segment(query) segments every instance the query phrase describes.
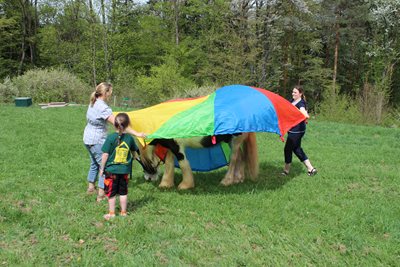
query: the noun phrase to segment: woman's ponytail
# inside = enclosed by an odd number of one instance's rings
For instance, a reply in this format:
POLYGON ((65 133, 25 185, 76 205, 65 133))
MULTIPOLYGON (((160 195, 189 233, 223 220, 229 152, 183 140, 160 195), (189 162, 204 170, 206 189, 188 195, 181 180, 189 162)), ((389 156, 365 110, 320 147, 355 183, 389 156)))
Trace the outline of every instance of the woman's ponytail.
POLYGON ((297 89, 301 95, 301 98, 305 101, 306 101, 306 97, 304 93, 304 89, 301 87, 303 86, 297 85, 293 88, 296 89, 297 89))
POLYGON ((93 106, 97 98, 96 95, 96 91, 95 91, 91 93, 90 100, 90 106, 93 106))
POLYGON ((99 84, 96 86, 96 88, 94 92, 93 91, 90 97, 90 105, 93 106, 97 99, 99 97, 106 94, 107 93, 112 89, 112 84, 105 82, 103 82, 99 84))

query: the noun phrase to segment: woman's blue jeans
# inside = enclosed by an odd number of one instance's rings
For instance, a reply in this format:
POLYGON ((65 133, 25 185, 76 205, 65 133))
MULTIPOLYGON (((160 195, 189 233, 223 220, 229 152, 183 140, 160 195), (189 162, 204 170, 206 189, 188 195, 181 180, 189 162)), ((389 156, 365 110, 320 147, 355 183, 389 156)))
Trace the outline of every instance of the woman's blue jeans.
MULTIPOLYGON (((88 182, 93 183, 96 181, 99 174, 100 166, 101 166, 102 152, 101 147, 102 149, 102 144, 88 145, 84 144, 87 149, 90 155, 91 162, 90 167, 87 178, 88 182)), ((98 188, 104 189, 104 175, 101 177, 99 177, 98 182, 98 188)))

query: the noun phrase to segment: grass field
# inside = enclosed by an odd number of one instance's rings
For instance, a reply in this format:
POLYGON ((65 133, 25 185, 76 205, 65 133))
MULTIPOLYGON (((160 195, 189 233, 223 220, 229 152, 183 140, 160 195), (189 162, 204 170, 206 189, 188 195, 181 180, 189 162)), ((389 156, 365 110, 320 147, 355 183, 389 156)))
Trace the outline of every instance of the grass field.
POLYGON ((261 174, 257 182, 247 182, 226 188, 218 185, 226 170, 195 174, 196 188, 188 192, 158 189, 157 184, 144 181, 139 165, 135 163, 133 177, 129 187, 128 217, 106 222, 101 217, 107 210, 107 203, 96 204, 94 196, 86 195, 86 177, 90 159, 82 143, 82 135, 85 124, 86 107, 69 107, 42 110, 36 107, 23 108, 1 105, 0 110, 1 122, 0 133, 0 266, 58 266, 63 265, 88 266, 400 266, 400 130, 376 127, 356 126, 311 120, 302 145, 319 172, 315 177, 307 177, 305 168, 295 159, 292 173, 286 178, 279 175, 283 165, 283 144, 277 135, 264 133, 258 135, 261 174))

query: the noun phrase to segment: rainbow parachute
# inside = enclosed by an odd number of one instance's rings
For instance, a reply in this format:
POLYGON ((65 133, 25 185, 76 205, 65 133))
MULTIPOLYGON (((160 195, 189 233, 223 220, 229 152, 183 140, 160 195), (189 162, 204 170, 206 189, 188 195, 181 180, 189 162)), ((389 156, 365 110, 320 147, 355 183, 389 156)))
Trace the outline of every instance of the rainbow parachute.
POLYGON ((278 134, 282 138, 288 130, 301 121, 305 120, 305 116, 287 100, 280 96, 267 90, 241 85, 230 85, 218 89, 213 93, 203 97, 187 99, 176 99, 165 102, 143 109, 127 112, 131 120, 132 127, 137 131, 146 133, 149 139, 158 138, 185 138, 189 137, 239 133, 248 132, 269 132, 278 134))
MULTIPOLYGON (((131 120, 132 128, 139 132, 147 133, 146 143, 155 138, 186 138, 200 136, 211 136, 223 134, 233 134, 247 132, 270 132, 278 134, 282 140, 286 132, 295 125, 307 118, 287 100, 276 94, 263 89, 240 85, 230 85, 218 89, 213 93, 204 97, 172 100, 140 110, 127 112, 131 120)), ((221 143, 209 148, 196 149, 187 147, 185 152, 193 171, 209 171, 228 165, 230 157, 230 146, 225 143, 221 143)), ((178 167, 178 163, 175 158, 175 166, 178 167)), ((144 145, 144 140, 138 140, 144 145)))

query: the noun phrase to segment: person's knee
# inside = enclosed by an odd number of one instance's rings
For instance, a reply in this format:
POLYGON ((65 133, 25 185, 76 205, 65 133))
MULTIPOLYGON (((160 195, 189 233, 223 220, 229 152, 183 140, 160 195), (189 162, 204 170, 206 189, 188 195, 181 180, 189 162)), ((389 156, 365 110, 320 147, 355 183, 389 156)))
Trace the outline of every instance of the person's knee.
POLYGON ((298 148, 294 150, 295 155, 301 159, 305 158, 306 157, 304 151, 300 148, 298 148))

